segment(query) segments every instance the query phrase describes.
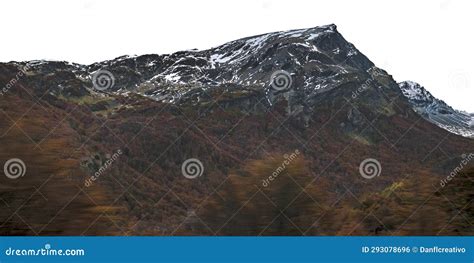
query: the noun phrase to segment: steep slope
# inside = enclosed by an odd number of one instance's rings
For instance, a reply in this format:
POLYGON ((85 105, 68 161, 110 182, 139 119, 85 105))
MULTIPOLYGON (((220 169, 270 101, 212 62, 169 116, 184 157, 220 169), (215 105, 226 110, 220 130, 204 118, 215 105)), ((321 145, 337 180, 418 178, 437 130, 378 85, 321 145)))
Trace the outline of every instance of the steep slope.
POLYGON ((400 88, 411 104, 414 110, 421 115, 427 120, 451 132, 462 136, 474 138, 474 114, 459 111, 452 108, 443 101, 436 98, 423 87, 417 83, 410 81, 399 82, 400 88))
POLYGON ((269 73, 278 70, 287 70, 291 75, 299 77, 293 80, 294 84, 310 92, 329 89, 337 83, 343 74, 351 73, 360 71, 367 72, 375 69, 373 64, 351 44, 347 42, 337 30, 335 25, 272 33, 236 40, 215 48, 203 51, 187 51, 179 52, 169 55, 161 55, 127 56, 86 66, 64 62, 35 61, 27 63, 14 63, 20 66, 28 66, 29 71, 44 74, 57 74, 58 71, 72 73, 80 80, 90 80, 93 73, 99 70, 107 70, 114 74, 114 85, 106 91, 131 91, 149 96, 157 100, 173 101, 178 100, 190 93, 194 94, 200 90, 230 83, 241 87, 254 85, 263 88, 268 87, 269 73))
MULTIPOLYGON (((119 220, 116 215, 119 207, 110 205, 111 199, 103 188, 99 187, 91 188, 86 192, 78 186, 85 174, 79 170, 79 160, 84 155, 77 131, 71 124, 81 113, 81 109, 77 109, 73 114, 69 114, 74 106, 58 103, 51 105, 45 98, 38 100, 39 96, 34 96, 33 91, 22 87, 20 83, 15 86, 14 90, 3 95, 0 100, 0 163, 2 167, 2 172, 0 178, 0 235, 7 235, 105 235, 113 235, 118 233, 117 229, 108 218, 98 218, 102 211, 110 209, 110 219, 119 220), (20 159, 24 166, 8 166, 7 161, 16 159, 20 159), (23 176, 12 180, 6 173, 18 174, 23 171, 23 176), (95 225, 90 224, 96 219, 95 225)), ((4 66, 0 64, 0 83, 6 83, 4 77, 9 77, 4 66)))

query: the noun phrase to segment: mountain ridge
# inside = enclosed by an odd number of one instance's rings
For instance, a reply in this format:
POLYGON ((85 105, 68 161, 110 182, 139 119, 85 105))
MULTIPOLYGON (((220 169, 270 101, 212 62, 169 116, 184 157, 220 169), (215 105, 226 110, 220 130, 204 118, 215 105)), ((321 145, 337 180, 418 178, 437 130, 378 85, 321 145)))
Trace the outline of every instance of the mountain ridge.
MULTIPOLYGON (((338 85, 338 76, 358 71, 390 77, 386 72, 378 68, 352 44, 346 41, 338 31, 335 23, 322 26, 266 33, 234 40, 209 49, 180 51, 174 53, 161 55, 153 54, 134 56, 121 56, 114 59, 84 65, 62 61, 44 61, 10 62, 14 65, 23 66, 41 71, 42 67, 46 68, 51 64, 74 73, 84 82, 88 82, 93 74, 99 70, 107 70, 116 74, 115 85, 109 91, 124 93, 132 92, 157 100, 172 102, 189 99, 188 93, 195 97, 200 93, 198 86, 202 89, 227 84, 239 85, 242 90, 246 86, 253 85, 267 91, 268 101, 271 105, 275 93, 268 86, 268 72, 288 69, 294 83, 302 89, 307 89, 303 96, 310 96, 338 85), (184 87, 190 83, 194 88, 184 87), (169 88, 170 85, 178 88, 169 88), (169 87, 162 88, 165 84, 169 87)), ((470 114, 464 114, 451 108, 451 115, 434 115, 421 111, 415 99, 407 95, 408 89, 403 87, 416 87, 408 82, 399 82, 400 90, 408 99, 415 111, 440 127, 456 134, 468 137, 474 137, 473 125, 460 124, 458 119, 467 120, 470 114), (457 115, 454 121, 446 121, 446 117, 457 115), (433 118, 444 118, 445 120, 433 120, 433 118)), ((445 109, 449 107, 443 101, 437 100, 445 109)), ((428 99, 431 94, 426 94, 428 99)), ((47 69, 43 73, 48 73, 47 69)))
POLYGON ((455 175, 449 183, 442 181, 471 159, 474 141, 451 133, 420 117, 391 75, 376 66, 334 29, 323 27, 289 33, 271 33, 236 41, 206 51, 174 53, 166 56, 152 55, 120 59, 87 66, 58 62, 0 63, 0 86, 8 87, 0 98, 0 163, 6 163, 13 158, 22 159, 28 171, 19 181, 1 176, 0 201, 2 234, 74 235, 89 234, 146 235, 452 235, 473 233, 472 226, 461 219, 472 218, 472 210, 465 209, 470 192, 466 186, 472 173, 455 175), (189 176, 183 166, 191 160, 197 167, 197 177, 189 176), (371 162, 375 172, 372 177, 364 174, 363 163, 371 162), (27 199, 30 190, 46 197, 27 199), (442 195, 453 200, 448 205, 442 195), (63 211, 63 200, 70 203, 63 211), (57 210, 66 212, 57 217, 57 210))
POLYGON ((469 113, 457 110, 454 109, 442 100, 436 98, 428 91, 424 87, 417 83, 412 81, 405 81, 398 83, 403 93, 408 99, 412 105, 414 111, 418 113, 426 119, 442 128, 454 133, 465 137, 474 138, 474 114, 469 113))

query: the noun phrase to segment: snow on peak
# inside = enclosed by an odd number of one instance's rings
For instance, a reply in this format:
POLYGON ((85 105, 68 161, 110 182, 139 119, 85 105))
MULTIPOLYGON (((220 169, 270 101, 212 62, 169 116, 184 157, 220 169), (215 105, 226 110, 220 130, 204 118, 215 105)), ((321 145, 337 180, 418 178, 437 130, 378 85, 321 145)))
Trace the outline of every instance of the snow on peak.
POLYGON ((471 114, 453 109, 443 101, 436 98, 434 96, 418 83, 411 81, 406 81, 398 83, 398 84, 403 94, 409 101, 414 111, 423 116, 424 118, 442 128, 456 134, 467 137, 474 137, 474 129, 473 125, 474 120, 474 116, 471 114))
MULTIPOLYGON (((431 103, 437 99, 435 97, 422 86, 419 84, 413 81, 405 81, 398 83, 398 84, 404 96, 406 97, 410 100, 419 103, 423 102, 426 103, 431 103)), ((440 102, 444 103, 445 102, 439 101, 440 102)))
POLYGON ((254 36, 232 41, 218 47, 208 50, 213 52, 210 56, 210 61, 212 65, 226 63, 232 64, 244 60, 262 49, 279 42, 283 42, 294 43, 296 45, 303 45, 313 50, 319 50, 314 45, 309 42, 314 40, 323 35, 337 32, 336 29, 336 25, 331 24, 329 25, 316 27, 312 28, 281 31, 259 35, 254 36))

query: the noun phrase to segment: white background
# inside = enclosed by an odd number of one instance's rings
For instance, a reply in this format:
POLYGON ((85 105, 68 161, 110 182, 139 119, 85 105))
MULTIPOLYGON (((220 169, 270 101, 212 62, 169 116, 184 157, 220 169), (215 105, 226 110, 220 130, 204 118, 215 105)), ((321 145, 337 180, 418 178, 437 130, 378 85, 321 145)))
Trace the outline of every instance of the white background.
POLYGON ((473 94, 474 56, 472 52, 474 45, 473 31, 474 19, 474 0, 429 0, 423 1, 393 0, 387 1, 353 0, 309 1, 299 0, 164 0, 147 1, 143 0, 11 0, 0 2, 0 21, 2 37, 0 41, 0 61, 44 59, 53 60, 66 60, 86 64, 125 55, 157 53, 162 54, 193 48, 205 49, 239 38, 268 32, 311 27, 333 23, 337 24, 339 32, 378 66, 388 71, 397 81, 412 80, 420 83, 436 96, 458 109, 474 112, 473 94))

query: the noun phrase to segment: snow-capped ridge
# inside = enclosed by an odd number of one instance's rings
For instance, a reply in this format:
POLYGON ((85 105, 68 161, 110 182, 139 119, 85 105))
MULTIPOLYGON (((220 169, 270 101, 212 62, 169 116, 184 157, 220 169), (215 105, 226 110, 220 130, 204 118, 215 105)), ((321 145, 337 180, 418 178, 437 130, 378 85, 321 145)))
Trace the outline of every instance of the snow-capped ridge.
POLYGON ((474 115, 463 111, 456 110, 441 100, 436 98, 428 91, 424 87, 417 83, 412 81, 403 81, 398 84, 403 94, 409 101, 415 111, 429 121, 444 129, 461 136, 474 138, 474 128, 472 124, 474 123, 474 115))

